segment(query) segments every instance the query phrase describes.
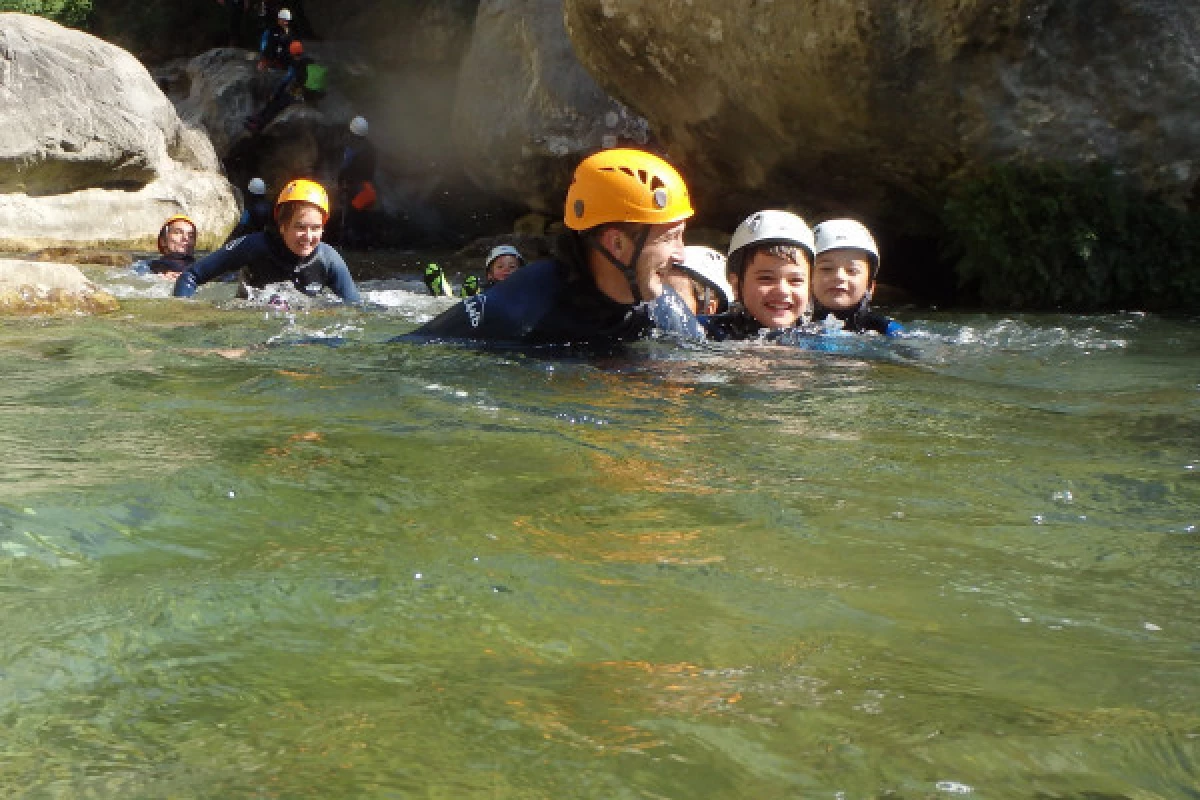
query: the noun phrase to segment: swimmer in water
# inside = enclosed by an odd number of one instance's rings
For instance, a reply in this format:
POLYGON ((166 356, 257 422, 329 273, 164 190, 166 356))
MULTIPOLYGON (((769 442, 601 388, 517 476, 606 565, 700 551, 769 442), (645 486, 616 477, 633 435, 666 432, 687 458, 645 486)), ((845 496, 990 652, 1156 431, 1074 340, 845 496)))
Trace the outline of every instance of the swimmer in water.
POLYGON ((860 333, 873 331, 886 336, 895 336, 903 331, 903 327, 892 319, 869 308, 880 264, 878 248, 869 230, 860 222, 850 219, 835 219, 821 223, 814 228, 815 244, 815 258, 813 274, 814 319, 819 323, 831 315, 842 322, 845 330, 860 333))
POLYGON ((702 320, 710 337, 716 340, 745 339, 757 337, 764 331, 776 331, 794 327, 807 321, 809 312, 809 282, 814 244, 813 233, 801 217, 787 211, 765 210, 751 215, 738 226, 731 240, 728 261, 728 273, 739 301, 729 311, 702 320))
POLYGON ((184 270, 175 283, 174 296, 192 297, 198 286, 234 270, 241 270, 242 296, 248 296, 245 287, 261 288, 269 283, 290 282, 297 291, 312 296, 327 288, 347 303, 360 302, 359 292, 342 257, 321 239, 329 214, 329 197, 321 185, 311 180, 299 179, 289 182, 280 193, 274 211, 278 230, 273 229, 241 237, 184 270))
POLYGON ((733 302, 733 291, 726 275, 726 257, 719 252, 706 246, 690 245, 685 247, 684 261, 669 271, 666 281, 681 297, 692 312, 698 315, 711 315, 726 312, 733 302))
POLYGON ((151 261, 147 267, 151 273, 162 278, 174 280, 195 262, 194 252, 197 240, 197 226, 188 216, 180 214, 169 217, 162 225, 157 240, 157 246, 161 256, 151 261))
POLYGON ((671 267, 683 262, 683 236, 687 220, 694 214, 683 178, 671 165, 653 154, 620 147, 591 155, 577 166, 565 203, 565 227, 555 257, 528 265, 486 291, 462 301, 413 333, 417 337, 508 341, 529 344, 608 343, 640 339, 655 330, 698 339, 704 334, 678 295, 664 281, 671 267))

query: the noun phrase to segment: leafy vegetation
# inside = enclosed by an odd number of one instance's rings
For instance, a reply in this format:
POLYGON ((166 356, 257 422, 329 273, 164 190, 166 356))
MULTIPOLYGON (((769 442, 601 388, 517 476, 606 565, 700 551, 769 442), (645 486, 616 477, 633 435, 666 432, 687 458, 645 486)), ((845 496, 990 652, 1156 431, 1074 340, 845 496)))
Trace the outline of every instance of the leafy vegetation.
POLYGON ((86 23, 92 8, 92 0, 0 0, 0 11, 7 12, 17 12, 41 16, 54 20, 65 25, 76 26, 81 26, 86 23))
POLYGON ((1200 217, 1166 203, 1161 197, 1137 191, 1110 167, 1053 165, 1032 167, 996 166, 952 192, 943 213, 951 257, 955 262, 961 290, 986 306, 1031 309, 1059 309, 1081 311, 1127 309, 1163 310, 1196 306, 1200 301, 1200 217))

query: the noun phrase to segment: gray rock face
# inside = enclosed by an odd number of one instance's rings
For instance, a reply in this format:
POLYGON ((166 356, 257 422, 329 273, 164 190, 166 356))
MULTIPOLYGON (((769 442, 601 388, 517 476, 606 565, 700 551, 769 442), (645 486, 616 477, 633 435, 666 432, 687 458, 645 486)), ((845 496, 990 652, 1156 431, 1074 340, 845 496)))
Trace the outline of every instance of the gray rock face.
POLYGON ((0 249, 27 250, 67 242, 83 246, 152 247, 163 218, 185 212, 198 222, 203 247, 219 241, 236 220, 237 208, 229 185, 220 174, 215 152, 204 134, 182 124, 172 106, 143 67, 133 56, 96 38, 37 17, 7 13, 0 16, 0 116, 6 121, 0 130, 0 249))
POLYGON ((470 177, 480 186, 506 195, 540 211, 561 213, 560 204, 575 163, 589 151, 621 143, 646 144, 649 125, 610 97, 576 60, 563 25, 562 0, 485 0, 480 5, 471 44, 460 69, 453 124, 455 144, 470 177))
POLYGON ((992 162, 1111 161, 1148 188, 1190 194, 1200 168, 1200 58, 1200 5, 1152 0, 1006 0, 902 0, 898 2, 728 3, 715 0, 565 0, 567 28, 579 59, 607 90, 648 117, 659 137, 683 165, 700 207, 734 218, 755 206, 795 204, 814 212, 852 210, 915 230, 927 225, 949 184, 992 162))

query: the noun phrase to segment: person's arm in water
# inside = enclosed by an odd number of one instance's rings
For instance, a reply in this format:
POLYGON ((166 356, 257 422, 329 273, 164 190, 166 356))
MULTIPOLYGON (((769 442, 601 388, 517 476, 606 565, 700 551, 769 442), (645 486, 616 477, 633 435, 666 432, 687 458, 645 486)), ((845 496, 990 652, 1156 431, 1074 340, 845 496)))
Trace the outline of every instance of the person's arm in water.
POLYGON ((323 245, 326 270, 326 286, 348 304, 361 302, 360 294, 346 264, 338 252, 330 246, 323 245))
POLYGON ((198 286, 208 282, 226 273, 240 268, 246 264, 258 247, 257 236, 251 235, 237 239, 193 264, 181 273, 176 281, 173 293, 175 297, 193 297, 198 286))

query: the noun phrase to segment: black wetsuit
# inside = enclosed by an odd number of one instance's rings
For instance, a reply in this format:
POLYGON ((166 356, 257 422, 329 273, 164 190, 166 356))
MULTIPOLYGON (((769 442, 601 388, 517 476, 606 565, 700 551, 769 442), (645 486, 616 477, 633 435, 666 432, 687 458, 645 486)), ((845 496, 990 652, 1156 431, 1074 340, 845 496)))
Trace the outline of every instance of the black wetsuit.
POLYGON ((289 51, 289 47, 293 39, 292 35, 277 24, 273 24, 264 31, 260 45, 260 55, 263 62, 269 67, 281 69, 286 69, 291 63, 292 58, 289 51))
POLYGON ((172 272, 182 272, 190 267, 195 261, 194 255, 163 255, 149 262, 146 268, 147 271, 154 274, 162 274, 172 272))
POLYGON ((869 305, 870 295, 868 294, 852 309, 837 311, 825 308, 818 303, 814 306, 813 321, 819 324, 831 314, 837 319, 843 322, 845 331, 860 333, 873 331, 885 336, 894 336, 903 332, 903 326, 885 315, 871 310, 869 305))
POLYGON ((273 209, 271 203, 265 196, 257 195, 249 195, 250 199, 248 200, 237 225, 228 238, 227 243, 252 233, 263 232, 270 223, 273 209))
POLYGON ((681 299, 670 289, 655 302, 634 304, 616 302, 599 290, 589 274, 558 259, 547 259, 524 267, 505 280, 477 295, 467 298, 411 334, 420 337, 503 341, 530 344, 569 344, 627 342, 643 338, 655 329, 692 338, 703 338, 703 333, 681 299))
POLYGON ((245 285, 260 288, 269 283, 290 282, 299 291, 309 295, 317 294, 326 287, 349 304, 360 302, 359 293, 345 263, 337 251, 324 242, 319 243, 313 253, 303 258, 291 252, 275 230, 243 236, 197 262, 182 273, 175 283, 174 296, 191 298, 198 286, 234 270, 241 269, 241 280, 245 285))

